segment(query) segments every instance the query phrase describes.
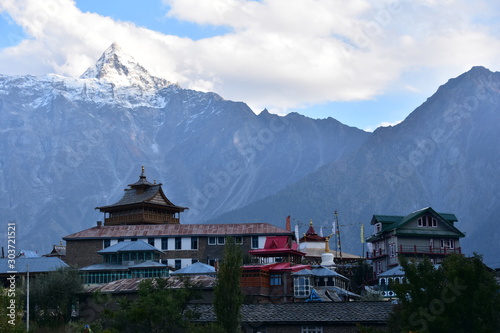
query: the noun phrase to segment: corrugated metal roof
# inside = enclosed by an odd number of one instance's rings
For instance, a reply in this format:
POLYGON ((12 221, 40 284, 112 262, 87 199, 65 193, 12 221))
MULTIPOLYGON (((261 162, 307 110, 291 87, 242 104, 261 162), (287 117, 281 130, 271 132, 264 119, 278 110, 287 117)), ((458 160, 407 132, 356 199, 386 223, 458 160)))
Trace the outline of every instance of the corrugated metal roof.
POLYGON ((7 274, 8 271, 16 271, 19 273, 27 273, 27 267, 29 264, 29 272, 31 273, 48 272, 57 270, 59 268, 66 267, 70 267, 60 259, 56 257, 42 257, 26 258, 20 257, 15 259, 15 268, 9 267, 8 258, 0 258, 0 274, 7 274))
POLYGON ((126 252, 149 251, 156 252, 162 252, 151 245, 141 240, 136 241, 127 241, 121 242, 98 251, 96 253, 103 254, 126 252))
POLYGON ((145 268, 167 268, 168 266, 164 264, 149 260, 135 265, 124 265, 113 263, 104 263, 96 264, 84 267, 78 270, 83 271, 108 271, 123 270, 145 268))
POLYGON ((172 224, 150 225, 130 225, 108 226, 97 226, 63 237, 64 240, 85 239, 119 238, 169 236, 181 236, 185 235, 194 236, 214 236, 247 235, 292 235, 292 232, 279 228, 267 223, 250 223, 246 224, 172 224))
MULTIPOLYGON (((140 283, 145 280, 148 280, 148 278, 135 278, 131 279, 123 279, 104 284, 84 285, 84 293, 88 293, 91 294, 97 291, 104 293, 128 293, 137 291, 140 283)), ((197 276, 190 277, 190 282, 200 288, 212 288, 215 284, 216 278, 211 276, 205 275, 199 275, 197 276)), ((169 277, 165 279, 168 279, 171 284, 171 288, 181 288, 184 286, 183 281, 180 277, 169 277)))

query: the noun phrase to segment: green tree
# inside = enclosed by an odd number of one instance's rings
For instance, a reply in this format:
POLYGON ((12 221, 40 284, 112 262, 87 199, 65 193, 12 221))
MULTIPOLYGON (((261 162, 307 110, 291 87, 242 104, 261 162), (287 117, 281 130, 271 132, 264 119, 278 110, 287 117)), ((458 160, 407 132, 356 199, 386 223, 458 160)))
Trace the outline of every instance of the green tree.
POLYGON ((22 320, 24 307, 24 293, 21 294, 19 286, 14 293, 12 290, 0 288, 0 332, 11 333, 17 333, 26 332, 24 328, 26 327, 22 320))
POLYGON ((240 332, 241 318, 240 312, 243 301, 243 296, 240 285, 241 276, 242 254, 241 248, 237 245, 232 237, 226 237, 223 260, 219 267, 217 274, 217 281, 214 290, 214 309, 217 319, 217 323, 228 333, 240 332))
POLYGON ((476 254, 472 257, 468 258, 458 255, 451 255, 444 260, 441 266, 436 268, 428 259, 418 262, 409 262, 401 257, 401 264, 404 270, 407 283, 393 285, 393 289, 399 297, 399 304, 391 315, 389 322, 390 329, 394 332, 408 331, 429 332, 452 332, 456 333, 475 332, 497 332, 500 328, 500 299, 499 288, 494 276, 482 262, 482 257, 476 254))
POLYGON ((189 278, 181 277, 182 281, 182 288, 173 288, 174 279, 170 278, 163 278, 149 279, 142 281, 139 287, 137 298, 123 298, 119 300, 120 309, 116 312, 106 311, 105 314, 106 319, 110 322, 110 326, 118 332, 128 333, 145 332, 152 332, 156 333, 165 332, 188 332, 192 325, 190 321, 198 316, 193 308, 188 306, 191 301, 199 297, 199 289, 192 282, 189 278))
POLYGON ((58 327, 68 322, 71 318, 72 306, 76 305, 78 300, 78 295, 82 290, 82 286, 79 275, 77 270, 73 268, 61 268, 53 272, 50 272, 32 279, 30 283, 30 315, 32 320, 36 323, 38 327, 44 327, 53 328, 58 327))
POLYGON ((359 259, 356 263, 352 270, 351 285, 352 289, 355 293, 362 294, 364 293, 364 286, 368 284, 368 280, 373 277, 373 270, 371 266, 367 263, 365 259, 359 259))

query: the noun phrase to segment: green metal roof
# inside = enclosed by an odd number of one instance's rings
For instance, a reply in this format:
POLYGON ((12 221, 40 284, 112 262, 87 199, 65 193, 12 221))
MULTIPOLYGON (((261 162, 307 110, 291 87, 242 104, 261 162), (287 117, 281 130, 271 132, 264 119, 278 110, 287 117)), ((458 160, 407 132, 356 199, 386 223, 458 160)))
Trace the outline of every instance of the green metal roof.
POLYGON ((391 230, 395 230, 398 235, 405 234, 405 235, 426 236, 433 235, 439 236, 462 237, 466 236, 454 226, 454 222, 458 221, 457 217, 453 214, 449 213, 439 213, 429 207, 415 211, 405 216, 381 215, 374 215, 370 224, 382 223, 382 231, 367 238, 367 241, 374 241, 381 237, 382 234, 391 230), (447 222, 452 231, 453 232, 439 231, 434 229, 430 230, 422 229, 399 230, 405 224, 426 214, 431 212, 440 217, 447 222))

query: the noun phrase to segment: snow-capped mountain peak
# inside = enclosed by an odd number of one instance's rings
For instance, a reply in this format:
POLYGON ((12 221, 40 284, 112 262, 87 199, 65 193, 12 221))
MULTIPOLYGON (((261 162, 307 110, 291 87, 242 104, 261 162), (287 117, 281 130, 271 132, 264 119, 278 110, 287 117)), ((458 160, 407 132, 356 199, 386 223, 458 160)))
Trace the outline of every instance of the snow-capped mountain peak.
POLYGON ((148 89, 158 89, 172 84, 169 81, 153 76, 132 57, 124 52, 116 42, 107 48, 95 64, 87 69, 80 77, 82 79, 95 79, 109 82, 117 86, 136 86, 148 89))

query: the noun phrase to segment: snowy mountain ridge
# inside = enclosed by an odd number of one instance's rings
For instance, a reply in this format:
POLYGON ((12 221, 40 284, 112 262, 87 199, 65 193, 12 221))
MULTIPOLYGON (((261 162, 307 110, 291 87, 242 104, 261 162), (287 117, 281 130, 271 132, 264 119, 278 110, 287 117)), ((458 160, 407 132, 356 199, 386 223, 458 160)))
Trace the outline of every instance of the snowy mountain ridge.
POLYGON ((154 77, 113 44, 81 78, 69 78, 58 75, 32 76, 0 76, 0 196, 0 214, 4 221, 19 221, 19 246, 42 251, 52 244, 58 244, 61 237, 94 225, 102 217, 94 212, 93 207, 113 203, 122 196, 124 188, 136 179, 141 165, 146 167, 148 178, 162 182, 167 195, 175 204, 191 208, 182 217, 182 223, 201 223, 222 213, 245 205, 285 187, 324 165, 355 151, 371 134, 345 125, 331 118, 319 120, 293 114, 283 117, 263 112, 257 116, 245 103, 226 100, 217 94, 184 89, 165 80, 154 77))

